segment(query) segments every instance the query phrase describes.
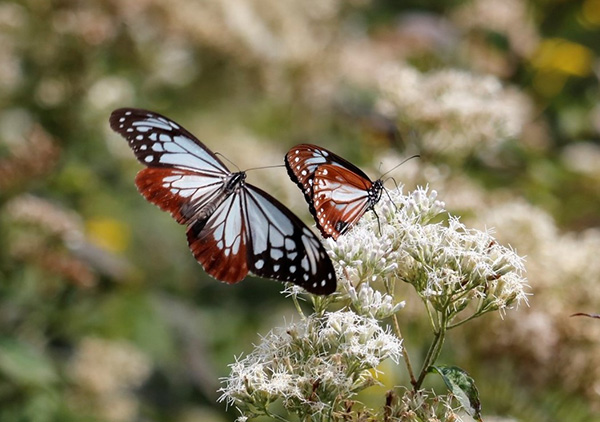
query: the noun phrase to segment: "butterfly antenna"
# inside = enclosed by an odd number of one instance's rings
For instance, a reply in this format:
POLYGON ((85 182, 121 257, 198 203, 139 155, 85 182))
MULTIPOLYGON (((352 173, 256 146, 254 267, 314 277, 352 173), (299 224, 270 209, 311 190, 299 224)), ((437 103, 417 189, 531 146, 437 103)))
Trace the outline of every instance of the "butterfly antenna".
POLYGON ((384 178, 382 177, 388 174, 403 164, 410 160, 414 158, 418 158, 421 156, 417 154, 407 158, 391 169, 386 172, 387 173, 382 174, 380 178, 384 178))
POLYGON ((246 172, 253 170, 267 169, 274 168, 285 167, 282 163, 281 165, 277 165, 265 166, 251 168, 246 170, 246 172))
POLYGON ((399 188, 399 186, 397 182, 394 177, 391 177, 391 176, 387 178, 384 182, 391 179, 394 183, 397 191, 399 188))
POLYGON ((230 160, 224 155, 218 152, 215 152, 215 155, 222 157, 224 159, 232 165, 237 168, 238 171, 242 171, 241 170, 235 163, 230 160))

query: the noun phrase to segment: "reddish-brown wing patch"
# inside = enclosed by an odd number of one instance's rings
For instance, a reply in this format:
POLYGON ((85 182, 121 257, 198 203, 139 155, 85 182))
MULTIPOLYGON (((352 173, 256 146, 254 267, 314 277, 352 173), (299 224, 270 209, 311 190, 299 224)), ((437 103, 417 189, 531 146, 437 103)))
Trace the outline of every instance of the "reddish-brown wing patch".
POLYGON ((192 225, 187 231, 189 245, 192 252, 195 257, 207 273, 218 280, 232 284, 242 281, 248 275, 247 254, 247 249, 245 241, 240 243, 239 253, 226 255, 217 245, 219 241, 214 236, 214 230, 206 231, 202 231, 196 235, 192 225))
POLYGON ((192 175, 193 173, 185 170, 165 168, 147 168, 140 171, 137 175, 135 181, 137 187, 141 194, 150 202, 158 206, 161 210, 169 212, 176 219, 178 223, 183 224, 187 223, 187 218, 182 215, 181 211, 183 206, 189 199, 180 195, 178 190, 173 188, 169 179, 176 176, 188 174, 192 175))
POLYGON ((324 237, 332 237, 336 239, 358 221, 366 211, 368 207, 368 192, 373 183, 368 179, 342 167, 331 165, 323 165, 318 167, 315 173, 312 199, 314 206, 317 225, 324 237))
POLYGON ((136 184, 140 192, 151 202, 159 206, 162 210, 170 212, 175 219, 181 224, 187 224, 198 216, 199 212, 213 204, 219 203, 222 199, 222 190, 223 182, 222 178, 208 173, 204 173, 182 169, 162 168, 148 168, 139 172, 136 178, 136 184))
POLYGON ((188 243, 193 254, 209 275, 221 281, 229 283, 236 283, 244 279, 248 273, 248 266, 247 233, 246 224, 242 216, 243 211, 240 196, 234 194, 225 199, 217 208, 214 213, 204 220, 198 220, 191 224, 187 232, 188 243))

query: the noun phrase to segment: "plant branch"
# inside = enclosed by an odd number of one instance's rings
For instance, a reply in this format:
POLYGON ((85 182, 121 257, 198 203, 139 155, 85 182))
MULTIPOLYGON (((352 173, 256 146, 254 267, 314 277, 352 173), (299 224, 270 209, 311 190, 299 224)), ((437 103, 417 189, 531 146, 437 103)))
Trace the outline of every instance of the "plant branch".
POLYGON ((433 330, 436 332, 439 330, 438 325, 439 321, 436 323, 429 307, 427 300, 423 297, 421 297, 422 300, 424 304, 433 330))
MULTIPOLYGON (((397 313, 392 316, 395 331, 398 338, 402 341, 401 346, 401 350, 403 358, 405 362, 410 379, 411 385, 416 385, 416 380, 412 366, 411 362, 406 349, 404 339, 398 322, 397 313)), ((386 280, 384 284, 388 295, 393 296, 393 289, 388 280, 386 280)))
POLYGON ((405 344, 399 325, 396 313, 392 317, 394 325, 394 328, 399 339, 402 341, 401 346, 402 355, 405 362, 410 379, 411 385, 415 386, 417 381, 416 380, 410 359, 404 344, 405 344))

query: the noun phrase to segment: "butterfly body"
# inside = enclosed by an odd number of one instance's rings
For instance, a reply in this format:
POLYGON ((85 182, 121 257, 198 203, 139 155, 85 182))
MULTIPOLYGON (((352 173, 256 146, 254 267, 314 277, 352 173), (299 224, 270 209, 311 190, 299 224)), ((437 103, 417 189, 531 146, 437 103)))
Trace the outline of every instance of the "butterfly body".
POLYGON ((196 219, 203 220, 211 216, 216 210, 221 203, 231 195, 236 193, 245 186, 246 172, 238 172, 236 173, 232 173, 231 176, 226 179, 221 190, 217 195, 213 201, 208 203, 201 209, 198 212, 195 216, 196 219))
POLYGON ((214 153, 190 133, 173 121, 156 113, 138 109, 118 109, 113 112, 110 119, 111 128, 127 139, 138 160, 147 166, 136 175, 136 186, 146 199, 172 215, 179 223, 187 226, 187 239, 192 253, 208 274, 223 282, 236 283, 242 280, 250 273, 267 278, 295 283, 316 294, 329 294, 336 290, 336 278, 332 263, 317 237, 289 210, 266 192, 246 182, 246 172, 230 172, 214 153))
POLYGON ((318 227, 324 237, 331 237, 335 239, 344 234, 368 211, 373 209, 380 199, 384 188, 382 180, 373 181, 361 170, 348 161, 328 150, 311 144, 301 144, 290 149, 286 156, 285 162, 291 179, 301 188, 318 227))

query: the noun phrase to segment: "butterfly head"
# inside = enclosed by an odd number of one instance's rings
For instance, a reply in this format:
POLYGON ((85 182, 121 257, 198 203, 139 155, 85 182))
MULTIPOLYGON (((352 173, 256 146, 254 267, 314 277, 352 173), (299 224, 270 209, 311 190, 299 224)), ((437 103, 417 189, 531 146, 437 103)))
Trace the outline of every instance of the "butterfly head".
POLYGON ((381 179, 377 179, 367 191, 368 197, 367 201, 368 205, 367 209, 371 211, 379 201, 381 197, 382 193, 384 189, 383 182, 381 179))
POLYGON ((239 188, 244 186, 245 181, 246 177, 246 173, 243 171, 239 171, 241 172, 232 173, 229 177, 223 188, 225 193, 232 193, 239 188))

